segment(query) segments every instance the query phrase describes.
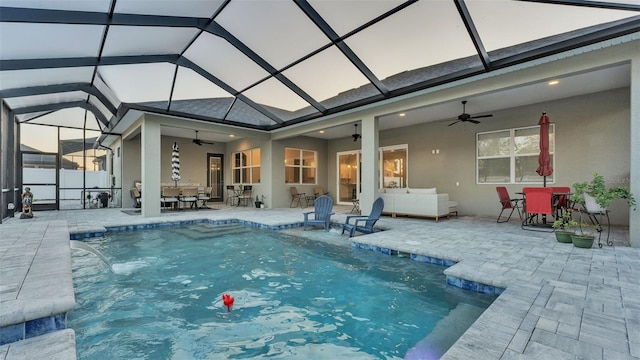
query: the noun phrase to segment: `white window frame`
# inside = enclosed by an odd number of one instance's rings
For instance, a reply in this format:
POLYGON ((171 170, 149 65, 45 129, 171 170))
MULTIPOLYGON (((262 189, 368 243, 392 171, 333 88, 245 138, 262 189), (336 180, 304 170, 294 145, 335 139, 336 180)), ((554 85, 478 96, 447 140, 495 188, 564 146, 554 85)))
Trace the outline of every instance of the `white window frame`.
MULTIPOLYGON (((525 184, 541 184, 545 181, 541 175, 539 181, 530 181, 516 182, 516 158, 520 157, 538 155, 539 151, 534 153, 520 154, 515 154, 515 134, 517 130, 539 129, 539 126, 526 126, 528 127, 523 127, 483 132, 476 133, 476 185, 483 185, 508 184, 518 185, 525 184), (505 182, 480 182, 479 165, 480 160, 489 159, 506 158, 509 157, 509 181, 505 182), (494 133, 507 132, 509 132, 510 147, 509 151, 509 155, 479 156, 479 137, 482 135, 494 133)), ((554 149, 550 153, 552 160, 551 166, 554 168, 554 176, 556 167, 555 160, 555 124, 550 124, 550 133, 554 134, 549 140, 550 142, 550 149, 554 149)), ((555 175, 552 180, 547 180, 548 184, 555 184, 555 175)))
MULTIPOLYGON (((297 168, 299 181, 297 182, 287 182, 286 175, 284 180, 287 185, 317 185, 318 177, 318 171, 317 167, 318 161, 318 153, 314 150, 297 148, 285 147, 285 155, 287 151, 299 151, 299 159, 303 159, 303 152, 309 152, 313 153, 314 159, 313 166, 304 165, 302 162, 299 164, 287 164, 285 161, 285 173, 287 168, 297 168), (315 174, 313 183, 303 183, 303 169, 314 169, 314 174, 315 174)), ((286 161, 286 154, 285 159, 286 161)))
POLYGON ((260 168, 261 161, 254 161, 255 150, 261 150, 258 148, 253 148, 251 149, 234 152, 233 151, 231 159, 232 181, 233 184, 260 184, 259 180, 254 181, 252 177, 253 177, 253 168, 260 168), (246 160, 247 164, 242 164, 243 159, 242 154, 249 151, 249 156, 246 160), (247 169, 249 179, 243 179, 243 169, 247 169), (238 154, 240 154, 240 158, 241 164, 237 167, 235 159, 238 154), (240 179, 235 179, 236 170, 239 170, 240 179), (256 163, 259 165, 254 165, 256 163))

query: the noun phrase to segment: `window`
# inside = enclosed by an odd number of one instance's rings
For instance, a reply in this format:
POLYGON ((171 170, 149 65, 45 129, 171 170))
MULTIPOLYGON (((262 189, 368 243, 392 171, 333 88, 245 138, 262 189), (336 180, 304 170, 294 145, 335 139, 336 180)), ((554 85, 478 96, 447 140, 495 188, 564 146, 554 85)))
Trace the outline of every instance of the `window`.
POLYGON ((407 159, 408 146, 405 144, 403 145, 392 146, 380 148, 380 156, 382 173, 381 171, 382 178, 380 182, 384 188, 407 188, 407 170, 408 166, 407 159))
POLYGON ((260 184, 260 148, 254 148, 256 149, 247 150, 240 152, 236 152, 232 154, 232 162, 233 184, 260 184))
MULTIPOLYGON (((537 174, 539 149, 539 126, 534 126, 477 134, 477 184, 501 184, 542 183, 544 178, 537 174)), ((549 144, 552 168, 555 167, 555 133, 554 124, 550 124, 549 133, 549 144)), ((547 182, 554 182, 554 175, 547 176, 547 182)))
POLYGON ((317 154, 315 151, 289 148, 285 148, 285 183, 290 184, 316 184, 316 179, 317 154))

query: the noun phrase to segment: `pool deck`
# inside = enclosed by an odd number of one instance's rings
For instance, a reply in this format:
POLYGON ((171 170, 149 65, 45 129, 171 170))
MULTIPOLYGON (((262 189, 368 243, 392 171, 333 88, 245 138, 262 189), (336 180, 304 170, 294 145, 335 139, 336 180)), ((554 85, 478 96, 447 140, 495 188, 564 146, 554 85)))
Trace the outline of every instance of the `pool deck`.
MULTIPOLYGON (((484 289, 504 289, 496 300, 448 351, 442 359, 640 359, 640 249, 628 247, 628 232, 617 228, 613 233, 614 247, 583 249, 556 242, 553 234, 522 230, 517 222, 497 224, 494 219, 461 216, 436 222, 428 219, 382 217, 378 223, 385 231, 351 238, 361 247, 392 250, 424 258, 444 260, 457 263, 444 270, 449 282, 475 289, 477 283, 484 289)), ((154 218, 126 214, 119 209, 102 209, 35 212, 33 219, 10 218, 0 224, 0 329, 0 338, 18 328, 38 336, 0 346, 0 360, 35 359, 76 359, 75 336, 71 328, 37 335, 43 329, 60 327, 67 320, 65 314, 74 308, 69 241, 70 234, 101 233, 107 225, 123 227, 164 222, 184 222, 194 220, 236 220, 254 222, 274 227, 302 222, 302 212, 312 209, 266 209, 222 207, 218 210, 166 213, 154 218)), ((336 207, 332 222, 343 222, 351 207, 336 207)))

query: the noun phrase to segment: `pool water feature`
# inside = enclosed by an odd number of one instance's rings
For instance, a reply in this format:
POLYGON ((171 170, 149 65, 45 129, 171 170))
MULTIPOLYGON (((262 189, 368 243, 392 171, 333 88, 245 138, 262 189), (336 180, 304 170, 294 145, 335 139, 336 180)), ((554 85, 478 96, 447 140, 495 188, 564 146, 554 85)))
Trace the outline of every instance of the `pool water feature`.
POLYGON ((231 358, 330 359, 374 359, 439 358, 494 300, 494 296, 471 292, 446 285, 443 267, 351 248, 346 237, 333 233, 321 233, 345 245, 309 239, 283 232, 256 229, 242 225, 217 226, 206 224, 188 226, 108 233, 106 237, 87 239, 87 243, 110 259, 114 273, 105 270, 106 265, 90 253, 79 251, 73 253, 73 275, 78 307, 69 316, 69 324, 76 332, 78 359, 227 359, 231 358), (222 295, 228 293, 236 299, 230 313, 223 304, 222 295))

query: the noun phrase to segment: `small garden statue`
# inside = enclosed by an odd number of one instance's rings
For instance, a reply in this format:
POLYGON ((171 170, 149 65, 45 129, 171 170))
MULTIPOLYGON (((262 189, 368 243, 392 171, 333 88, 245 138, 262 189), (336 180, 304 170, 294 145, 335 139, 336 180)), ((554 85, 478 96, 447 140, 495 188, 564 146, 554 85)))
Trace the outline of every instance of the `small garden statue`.
POLYGON ((22 195, 22 213, 20 217, 21 219, 28 218, 33 218, 32 208, 33 198, 33 193, 31 193, 30 188, 26 186, 25 191, 22 195))

